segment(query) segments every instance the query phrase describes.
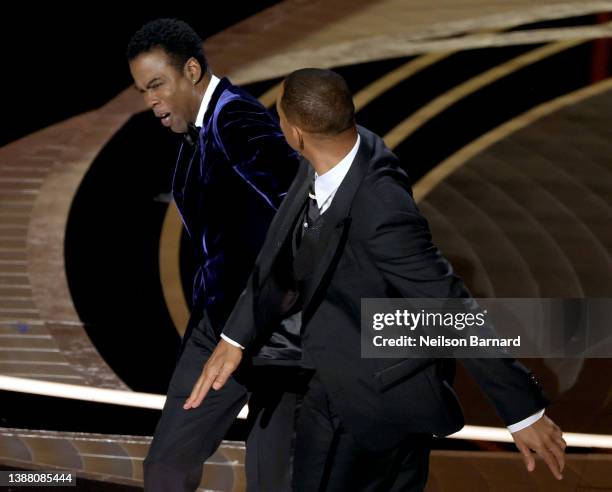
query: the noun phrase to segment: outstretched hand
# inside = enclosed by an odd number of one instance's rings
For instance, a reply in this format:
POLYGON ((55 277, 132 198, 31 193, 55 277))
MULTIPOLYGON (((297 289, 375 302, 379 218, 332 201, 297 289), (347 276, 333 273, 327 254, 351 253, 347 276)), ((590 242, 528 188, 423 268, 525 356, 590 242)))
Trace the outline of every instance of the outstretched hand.
POLYGON ((527 469, 530 473, 536 468, 535 459, 532 450, 541 457, 542 457, 555 477, 559 480, 563 478, 562 473, 564 468, 565 460, 564 452, 566 447, 566 443, 562 436, 562 431, 551 419, 544 415, 544 416, 531 425, 512 434, 514 440, 523 457, 527 469))
POLYGON ((183 406, 185 410, 198 407, 203 401, 211 387, 215 390, 221 389, 239 365, 242 358, 242 349, 231 344, 221 339, 214 350, 204 367, 201 375, 196 382, 190 396, 185 402, 183 406))

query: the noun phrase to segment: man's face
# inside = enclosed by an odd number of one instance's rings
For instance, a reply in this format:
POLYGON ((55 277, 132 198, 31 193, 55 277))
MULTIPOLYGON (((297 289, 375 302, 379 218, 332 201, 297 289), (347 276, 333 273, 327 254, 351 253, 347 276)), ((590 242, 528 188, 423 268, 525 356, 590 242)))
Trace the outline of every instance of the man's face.
POLYGON ((287 119, 285 114, 282 109, 280 102, 283 96, 284 88, 282 84, 280 91, 276 104, 277 114, 278 112, 280 126, 283 133, 287 142, 291 148, 297 151, 301 151, 300 145, 299 136, 295 127, 287 119))
POLYGON ((198 109, 198 99, 191 76, 186 69, 182 72, 172 65, 168 56, 162 49, 156 49, 149 52, 143 53, 138 56, 129 63, 131 73, 137 89, 142 93, 146 103, 153 111, 156 117, 160 118, 162 124, 177 133, 186 133, 189 122, 194 122, 198 109))

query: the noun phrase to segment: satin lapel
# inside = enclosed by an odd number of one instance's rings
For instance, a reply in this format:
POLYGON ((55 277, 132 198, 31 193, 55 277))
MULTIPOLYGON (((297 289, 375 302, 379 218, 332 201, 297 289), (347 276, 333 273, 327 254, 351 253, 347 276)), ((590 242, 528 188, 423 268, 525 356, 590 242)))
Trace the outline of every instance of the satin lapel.
POLYGON ((301 163, 300 168, 273 220, 268 233, 271 239, 270 245, 267 249, 265 256, 260 259, 260 274, 262 279, 267 276, 281 248, 288 236, 292 231, 292 227, 306 198, 310 182, 313 178, 314 172, 310 166, 305 160, 301 159, 301 163))
POLYGON ((314 253, 316 260, 313 274, 304 293, 303 306, 304 317, 308 314, 309 305, 319 288, 324 286, 327 282, 322 282, 327 274, 333 273, 335 263, 342 252, 341 247, 346 240, 351 219, 350 210, 353 199, 365 175, 369 163, 367 146, 362 138, 359 150, 349 171, 337 191, 328 210, 322 215, 325 219, 314 253))

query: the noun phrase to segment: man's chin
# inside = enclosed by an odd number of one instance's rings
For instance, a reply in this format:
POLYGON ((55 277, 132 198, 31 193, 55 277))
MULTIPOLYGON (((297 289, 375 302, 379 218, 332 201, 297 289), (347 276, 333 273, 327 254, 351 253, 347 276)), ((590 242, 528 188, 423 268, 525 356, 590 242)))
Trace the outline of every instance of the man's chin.
POLYGON ((187 132, 188 129, 186 124, 182 123, 172 122, 172 123, 168 128, 174 133, 182 134, 187 132))

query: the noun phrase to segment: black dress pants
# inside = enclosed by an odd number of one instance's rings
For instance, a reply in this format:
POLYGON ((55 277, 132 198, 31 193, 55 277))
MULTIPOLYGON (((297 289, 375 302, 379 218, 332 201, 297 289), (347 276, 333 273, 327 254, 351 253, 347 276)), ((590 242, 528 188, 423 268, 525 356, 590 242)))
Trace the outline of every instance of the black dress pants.
POLYGON ((312 379, 301 406, 297 423, 297 430, 293 479, 295 492, 421 492, 425 487, 427 479, 431 437, 427 435, 415 435, 397 447, 385 452, 373 452, 363 448, 344 427, 330 400, 320 379, 315 375, 312 379))
MULTIPOLYGON (((186 410, 182 408, 211 353, 217 345, 217 340, 205 316, 194 329, 186 343, 170 382, 166 401, 147 456, 144 461, 144 482, 146 492, 194 491, 201 481, 204 461, 216 451, 239 412, 248 399, 247 387, 244 381, 232 376, 220 391, 211 390, 198 408, 186 410)), ((260 386, 268 388, 266 392, 255 390, 249 406, 249 419, 250 430, 247 442, 246 471, 248 492, 287 492, 291 490, 291 464, 297 394, 283 391, 284 386, 274 379, 275 375, 286 374, 285 368, 279 368, 278 373, 271 369, 267 375, 271 379, 260 386)))

